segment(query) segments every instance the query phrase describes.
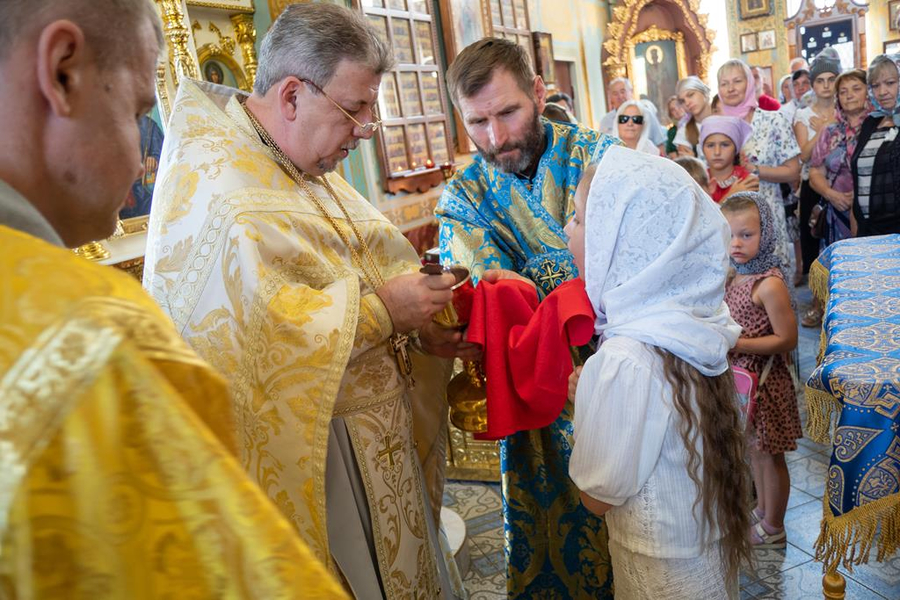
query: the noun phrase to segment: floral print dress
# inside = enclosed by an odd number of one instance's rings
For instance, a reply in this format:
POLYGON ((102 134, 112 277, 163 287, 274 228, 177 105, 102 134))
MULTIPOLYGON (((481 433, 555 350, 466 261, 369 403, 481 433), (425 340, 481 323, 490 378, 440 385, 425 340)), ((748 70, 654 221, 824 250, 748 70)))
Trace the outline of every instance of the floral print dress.
MULTIPOLYGON (((800 150, 790 123, 782 113, 765 111, 758 109, 754 111, 751 123, 752 134, 743 147, 742 152, 752 164, 759 166, 777 167, 800 154, 800 150)), ((780 192, 780 184, 760 180, 759 192, 769 204, 775 220, 776 246, 776 254, 782 261, 784 265, 790 265, 789 273, 794 271, 795 265, 795 255, 788 235, 786 219, 780 192)))

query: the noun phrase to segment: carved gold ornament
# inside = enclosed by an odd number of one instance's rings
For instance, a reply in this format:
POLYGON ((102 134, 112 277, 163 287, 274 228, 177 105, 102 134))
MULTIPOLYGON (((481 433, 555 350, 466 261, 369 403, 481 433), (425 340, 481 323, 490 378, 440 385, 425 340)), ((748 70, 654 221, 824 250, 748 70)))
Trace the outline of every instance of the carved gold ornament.
MULTIPOLYGON (((634 46, 641 41, 633 41, 637 34, 638 17, 642 9, 655 0, 625 0, 613 9, 613 19, 607 26, 607 40, 604 44, 604 49, 610 54, 603 64, 607 69, 607 74, 610 79, 617 77, 628 77, 634 46)), ((666 3, 673 5, 683 13, 688 28, 699 43, 701 51, 696 63, 697 75, 702 79, 707 80, 712 54, 715 49, 712 43, 715 38, 715 31, 707 27, 708 15, 699 13, 699 0, 670 0, 666 3)), ((678 63, 679 76, 683 78, 681 62, 678 63)), ((682 44, 684 39, 682 32, 676 32, 682 36, 682 44)), ((685 73, 689 72, 685 63, 685 73)), ((654 26, 647 30, 654 29, 660 30, 654 26)))

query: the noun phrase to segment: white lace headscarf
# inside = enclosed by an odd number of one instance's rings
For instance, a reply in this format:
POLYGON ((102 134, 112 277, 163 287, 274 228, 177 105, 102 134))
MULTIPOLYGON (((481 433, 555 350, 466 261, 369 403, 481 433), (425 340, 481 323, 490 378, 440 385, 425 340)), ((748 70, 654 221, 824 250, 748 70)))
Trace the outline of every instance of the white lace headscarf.
POLYGON ((585 206, 585 277, 586 289, 596 314, 596 330, 604 339, 622 335, 668 350, 708 376, 718 375, 728 370, 727 354, 740 335, 741 328, 731 317, 724 300, 730 230, 719 208, 683 168, 669 160, 615 146, 606 151, 596 170, 585 206))

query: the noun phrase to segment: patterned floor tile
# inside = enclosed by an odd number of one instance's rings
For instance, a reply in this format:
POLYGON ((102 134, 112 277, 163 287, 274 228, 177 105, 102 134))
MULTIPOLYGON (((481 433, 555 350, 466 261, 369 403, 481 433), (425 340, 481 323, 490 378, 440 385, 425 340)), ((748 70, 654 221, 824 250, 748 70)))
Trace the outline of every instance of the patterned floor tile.
POLYGON ((872 590, 887 598, 894 599, 900 598, 900 556, 896 555, 883 563, 878 563, 874 561, 876 553, 873 549, 869 564, 855 566, 851 572, 842 568, 838 570, 846 577, 850 577, 872 590))
POLYGON ((785 524, 788 542, 794 545, 811 556, 815 556, 815 544, 820 532, 823 513, 823 507, 821 501, 809 502, 788 510, 785 517, 785 524))
POLYGON ((788 569, 813 560, 812 556, 804 552, 791 544, 784 550, 753 550, 753 563, 743 565, 740 576, 740 584, 742 588, 747 587, 753 582, 770 577, 788 569))
MULTIPOLYGON (((820 501, 820 499, 798 489, 792 487, 787 506, 787 510, 794 508, 812 501, 820 501)), ((821 502, 819 502, 820 506, 821 502)))
POLYGON ((454 510, 467 522, 473 518, 488 515, 498 515, 501 508, 501 501, 499 495, 486 485, 469 482, 448 482, 445 486, 444 505, 454 510))
POLYGON ((752 600, 754 597, 750 592, 743 588, 741 588, 740 591, 740 597, 739 595, 740 600, 752 600))
POLYGON ((825 487, 825 475, 828 464, 807 456, 798 459, 788 463, 788 469, 790 474, 791 486, 814 496, 821 498, 824 493, 825 487))
MULTIPOLYGON (((790 569, 744 587, 755 598, 761 600, 821 600, 823 596, 822 589, 822 578, 823 574, 822 565, 811 561, 803 563, 790 569)), ((845 577, 846 583, 846 600, 872 600, 885 598, 851 578, 845 577)))
POLYGON ((506 586, 505 573, 501 572, 491 576, 483 577, 470 572, 470 575, 464 580, 464 584, 469 594, 469 600, 503 600, 507 597, 506 586))

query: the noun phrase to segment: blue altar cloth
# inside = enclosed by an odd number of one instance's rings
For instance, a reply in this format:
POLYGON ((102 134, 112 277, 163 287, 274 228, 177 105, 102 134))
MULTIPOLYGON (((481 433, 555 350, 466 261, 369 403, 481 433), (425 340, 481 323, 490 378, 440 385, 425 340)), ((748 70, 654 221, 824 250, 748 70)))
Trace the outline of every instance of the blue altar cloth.
POLYGON ((808 435, 817 442, 832 444, 832 455, 827 474, 822 532, 817 542, 816 557, 832 571, 841 563, 848 568, 867 560, 880 526, 877 544, 879 561, 894 553, 900 544, 900 234, 843 240, 827 247, 810 271, 810 286, 816 296, 826 304, 819 363, 807 382, 806 394, 809 411, 808 435))

